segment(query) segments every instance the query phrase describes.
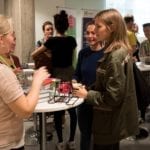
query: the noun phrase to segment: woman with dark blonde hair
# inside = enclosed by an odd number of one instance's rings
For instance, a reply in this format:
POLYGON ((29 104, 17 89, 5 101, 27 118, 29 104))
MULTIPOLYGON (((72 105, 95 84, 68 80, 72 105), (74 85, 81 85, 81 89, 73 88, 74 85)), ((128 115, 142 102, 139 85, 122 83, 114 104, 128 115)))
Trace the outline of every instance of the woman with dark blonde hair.
POLYGON ((114 9, 108 9, 100 12, 95 16, 96 34, 99 41, 105 42, 104 57, 98 61, 96 72, 96 81, 94 85, 88 90, 83 86, 72 92, 76 96, 84 98, 86 102, 94 106, 93 109, 93 150, 119 150, 119 141, 124 138, 136 134, 138 127, 138 113, 136 95, 134 83, 133 70, 132 58, 130 53, 131 49, 128 42, 127 37, 126 27, 124 21, 122 17, 118 11, 114 9))

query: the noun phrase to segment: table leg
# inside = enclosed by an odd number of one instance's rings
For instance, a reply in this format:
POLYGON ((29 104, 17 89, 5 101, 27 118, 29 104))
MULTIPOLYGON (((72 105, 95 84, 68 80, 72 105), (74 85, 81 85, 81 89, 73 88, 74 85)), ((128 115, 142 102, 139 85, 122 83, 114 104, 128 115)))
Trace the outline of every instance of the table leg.
POLYGON ((40 132, 41 136, 40 147, 40 150, 46 150, 46 145, 47 147, 46 140, 46 113, 43 112, 42 115, 42 120, 41 124, 42 122, 41 127, 41 134, 40 132))
POLYGON ((34 113, 33 116, 33 121, 34 123, 33 128, 34 132, 37 132, 37 115, 39 114, 34 113))

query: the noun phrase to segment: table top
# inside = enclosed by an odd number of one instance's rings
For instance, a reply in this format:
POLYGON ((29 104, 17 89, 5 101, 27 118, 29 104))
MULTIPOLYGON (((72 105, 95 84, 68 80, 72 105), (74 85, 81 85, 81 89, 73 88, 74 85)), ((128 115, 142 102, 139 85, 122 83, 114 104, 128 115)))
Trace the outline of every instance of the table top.
POLYGON ((147 65, 141 62, 136 62, 136 64, 139 70, 142 71, 150 71, 150 65, 147 65))
MULTIPOLYGON (((49 102, 50 98, 50 93, 46 92, 45 94, 41 93, 43 94, 40 94, 39 101, 35 108, 34 112, 53 112, 62 110, 66 110, 77 106, 83 103, 85 101, 82 98, 72 97, 71 96, 69 100, 69 96, 68 98, 67 96, 63 102, 58 101, 60 102, 54 102, 54 98, 50 101, 49 102)), ((59 98, 61 97, 56 97, 56 99, 59 98)))

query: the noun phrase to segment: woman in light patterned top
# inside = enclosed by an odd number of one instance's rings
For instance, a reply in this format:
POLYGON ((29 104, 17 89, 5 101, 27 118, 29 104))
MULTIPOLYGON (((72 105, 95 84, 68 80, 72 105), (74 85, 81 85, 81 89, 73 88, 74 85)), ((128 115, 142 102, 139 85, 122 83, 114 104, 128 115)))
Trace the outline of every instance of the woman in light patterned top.
MULTIPOLYGON (((11 149, 23 150, 24 148, 25 147, 20 147, 19 143, 22 138, 23 134, 23 118, 28 118, 32 113, 33 112, 38 100, 40 89, 44 80, 50 76, 45 68, 46 67, 41 68, 34 73, 32 85, 29 92, 25 97, 24 92, 19 83, 16 76, 12 70, 11 68, 4 64, 0 64, 0 80, 1 78, 0 87, 0 149, 4 150, 13 150, 11 149)), ((16 43, 12 24, 11 19, 6 17, 2 15, 0 15, 0 54, 4 54, 9 53, 10 49, 15 48, 16 43)))

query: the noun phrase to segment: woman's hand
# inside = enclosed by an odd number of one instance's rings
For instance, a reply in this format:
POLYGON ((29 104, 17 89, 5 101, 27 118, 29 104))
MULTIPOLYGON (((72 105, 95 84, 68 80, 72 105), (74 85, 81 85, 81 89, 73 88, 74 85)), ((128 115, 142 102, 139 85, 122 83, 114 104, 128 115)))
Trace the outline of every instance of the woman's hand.
POLYGON ((46 78, 47 79, 49 76, 50 78, 50 75, 47 70, 46 67, 41 67, 37 70, 36 70, 33 76, 33 83, 36 84, 42 85, 42 84, 46 78))
POLYGON ((83 86, 78 86, 78 88, 73 89, 72 94, 74 96, 76 96, 80 98, 84 98, 84 100, 87 96, 88 92, 85 87, 86 86, 81 85, 83 86))
POLYGON ((13 72, 16 74, 23 72, 21 71, 23 70, 19 67, 14 69, 13 68, 13 72))
POLYGON ((39 54, 43 52, 47 49, 44 45, 39 46, 41 47, 35 49, 31 54, 31 55, 33 59, 37 57, 38 57, 39 54))

